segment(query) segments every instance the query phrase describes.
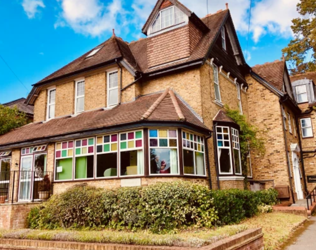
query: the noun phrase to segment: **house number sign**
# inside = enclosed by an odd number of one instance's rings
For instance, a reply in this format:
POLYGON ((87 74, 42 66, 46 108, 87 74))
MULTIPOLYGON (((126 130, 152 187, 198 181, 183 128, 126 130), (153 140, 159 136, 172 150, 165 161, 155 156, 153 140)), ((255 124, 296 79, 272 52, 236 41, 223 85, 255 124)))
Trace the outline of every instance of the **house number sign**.
POLYGON ((314 176, 307 176, 307 179, 308 183, 316 183, 316 175, 312 175, 314 176))

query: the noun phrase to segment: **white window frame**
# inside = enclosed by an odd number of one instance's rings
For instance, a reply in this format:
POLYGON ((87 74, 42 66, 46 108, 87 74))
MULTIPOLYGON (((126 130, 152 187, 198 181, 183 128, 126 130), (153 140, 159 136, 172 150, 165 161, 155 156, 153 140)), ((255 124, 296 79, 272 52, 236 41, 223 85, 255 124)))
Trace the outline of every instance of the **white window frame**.
POLYGON ((86 57, 87 58, 89 58, 93 56, 99 52, 99 50, 104 46, 99 46, 101 47, 98 47, 92 50, 86 57))
POLYGON ((221 33, 222 43, 222 48, 226 51, 227 50, 226 37, 225 28, 224 25, 221 29, 221 33))
MULTIPOLYGON (((200 136, 201 138, 201 143, 198 143, 202 146, 201 147, 203 146, 204 151, 201 151, 190 148, 183 145, 182 147, 182 151, 183 165, 183 175, 194 176, 206 176, 206 167, 205 150, 205 141, 203 137, 204 136, 201 136, 186 130, 181 130, 182 141, 183 143, 183 133, 192 134, 194 135, 192 136, 200 136), (193 153, 194 170, 194 174, 186 174, 184 171, 184 150, 192 151, 193 153), (204 166, 204 175, 199 175, 196 173, 197 171, 196 161, 195 156, 195 152, 201 153, 203 154, 204 166)), ((189 141, 194 143, 194 141, 188 140, 189 141)), ((185 140, 187 140, 186 138, 185 140)))
MULTIPOLYGON (((12 158, 10 157, 3 157, 5 158, 0 158, 0 175, 2 171, 1 172, 1 167, 2 161, 4 161, 9 160, 10 164, 9 172, 11 171, 10 168, 11 170, 12 158)), ((10 180, 2 180, 1 182, 0 180, 0 184, 6 184, 10 183, 10 180)))
POLYGON ((46 114, 47 112, 46 120, 54 119, 56 114, 55 115, 56 107, 56 87, 52 87, 48 89, 47 90, 47 109, 46 114), (53 91, 55 91, 55 99, 54 103, 51 103, 50 97, 50 93, 53 91), (54 106, 54 115, 53 117, 49 117, 50 113, 49 112, 51 106, 54 106))
POLYGON ((300 120, 301 126, 301 130, 302 138, 309 138, 313 137, 313 130, 311 118, 303 118, 301 119, 300 120), (303 133, 303 129, 307 129, 310 128, 311 130, 311 136, 304 136, 303 133), (304 120, 310 120, 310 124, 312 125, 305 127, 303 127, 302 122, 304 120))
POLYGON ((297 102, 298 103, 304 103, 309 102, 308 95, 308 90, 307 90, 308 88, 306 84, 302 84, 302 85, 295 86, 295 91, 297 102), (300 94, 298 94, 297 90, 299 87, 303 87, 304 85, 305 89, 305 92, 304 92, 300 94), (299 102, 298 96, 301 95, 304 94, 306 95, 306 100, 300 101, 299 102))
MULTIPOLYGON (((96 156, 95 158, 96 152, 96 137, 85 137, 87 138, 82 138, 73 140, 73 157, 72 181, 78 181, 95 179, 96 174, 95 172, 96 156), (93 177, 81 178, 76 179, 76 162, 77 158, 83 157, 87 157, 89 156, 93 156, 93 177), (76 149, 79 148, 82 150, 83 147, 87 147, 87 152, 86 154, 82 154, 82 151, 80 155, 78 155, 76 153, 76 149), (89 146, 93 146, 93 153, 88 153, 89 147, 89 146), (93 139, 94 140, 94 144, 93 145, 89 145, 89 139, 93 139), (87 146, 83 146, 82 143, 83 140, 87 140, 87 146), (76 146, 77 141, 81 141, 81 146, 76 146)), ((66 158, 61 158, 64 159, 66 158)))
POLYGON ((113 70, 107 71, 107 107, 113 107, 117 106, 120 102, 119 87, 119 80, 120 82, 119 76, 118 69, 113 70), (109 95, 110 97, 110 90, 115 90, 116 88, 118 97, 117 99, 119 101, 115 104, 111 104, 110 106, 109 99, 110 101, 109 95), (117 87, 111 87, 113 88, 108 87, 110 86, 110 74, 112 74, 113 73, 117 73, 117 78, 118 80, 117 87))
POLYGON ((240 112, 240 114, 243 114, 243 111, 241 99, 241 87, 239 83, 236 83, 237 89, 237 96, 240 112))
POLYGON ((217 65, 215 64, 212 65, 213 69, 213 77, 214 87, 215 101, 221 104, 221 94, 219 80, 219 69, 217 65), (217 99, 216 92, 216 85, 218 88, 218 93, 219 95, 217 99))
POLYGON ((216 139, 217 155, 217 159, 219 174, 222 175, 233 175, 234 173, 233 169, 234 167, 232 163, 232 153, 231 140, 231 136, 230 127, 226 126, 216 126, 216 139), (221 171, 219 151, 221 148, 230 150, 229 151, 230 159, 230 164, 231 168, 230 172, 223 172, 221 171), (228 140, 224 139, 224 135, 225 134, 221 133, 223 136, 222 142, 223 141, 223 146, 218 146, 218 136, 217 138, 219 131, 218 133, 217 128, 222 128, 222 130, 225 128, 229 129, 228 130, 228 140), (224 142, 227 141, 229 142, 229 146, 225 146, 224 144, 224 142))
POLYGON ((85 104, 85 80, 84 78, 80 78, 80 79, 75 80, 75 114, 79 114, 85 111, 85 106, 84 108, 85 104), (80 83, 83 82, 84 84, 84 94, 79 96, 77 94, 77 88, 79 83, 80 83), (77 111, 77 99, 80 99, 78 98, 83 98, 83 110, 77 111))
MULTIPOLYGON (((235 171, 235 175, 242 175, 242 168, 241 161, 240 146, 240 142, 239 131, 237 129, 233 128, 231 128, 232 140, 232 150, 238 150, 239 158, 239 169, 240 173, 238 173, 235 171)), ((234 159, 234 163, 235 163, 234 165, 235 169, 236 169, 235 157, 234 159)), ((235 153, 233 152, 232 152, 233 154, 235 153)))
POLYGON ((288 121, 289 131, 291 134, 293 133, 292 128, 291 120, 291 116, 289 112, 287 112, 288 117, 288 121))
POLYGON ((148 129, 148 153, 149 165, 148 163, 149 171, 149 175, 152 176, 158 176, 156 177, 163 176, 180 176, 180 164, 179 159, 180 161, 179 154, 179 138, 178 140, 179 135, 178 134, 179 132, 177 128, 165 128, 162 127, 158 128, 152 128, 148 129), (175 174, 170 173, 162 174, 158 173, 154 174, 151 173, 151 164, 150 149, 176 149, 177 151, 177 172, 179 173, 175 174), (168 142, 168 146, 164 147, 160 147, 159 144, 159 139, 167 139, 168 142), (177 147, 169 146, 169 140, 171 139, 176 139, 177 143, 177 147), (159 129, 160 130, 167 130, 167 137, 159 137, 159 129), (158 143, 158 145, 156 146, 150 146, 150 139, 157 139, 158 143), (169 137, 169 130, 176 130, 176 137, 174 138, 169 137), (157 135, 158 137, 150 137, 150 130, 157 130, 157 135))

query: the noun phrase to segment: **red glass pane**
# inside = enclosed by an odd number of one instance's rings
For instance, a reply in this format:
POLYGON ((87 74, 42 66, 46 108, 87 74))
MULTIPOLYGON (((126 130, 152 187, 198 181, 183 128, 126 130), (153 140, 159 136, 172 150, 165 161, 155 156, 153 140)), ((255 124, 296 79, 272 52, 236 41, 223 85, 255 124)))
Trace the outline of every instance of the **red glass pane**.
POLYGON ((71 142, 68 142, 68 148, 73 148, 73 141, 69 141, 71 142))
POLYGON ((142 140, 137 140, 136 143, 136 147, 142 147, 142 140))
POLYGON ((62 149, 67 149, 67 142, 63 142, 62 145, 62 149))
POLYGON ((111 138, 111 142, 117 142, 117 135, 112 135, 111 138))
POLYGON ((134 139, 134 132, 130 133, 128 133, 128 139, 131 140, 129 139, 134 139))
POLYGON ((57 151, 56 154, 56 158, 60 158, 61 156, 61 151, 57 151))
POLYGON ((94 146, 88 148, 88 153, 93 153, 93 147, 94 146))
POLYGON ((82 141, 82 146, 87 146, 87 139, 83 140, 82 141))

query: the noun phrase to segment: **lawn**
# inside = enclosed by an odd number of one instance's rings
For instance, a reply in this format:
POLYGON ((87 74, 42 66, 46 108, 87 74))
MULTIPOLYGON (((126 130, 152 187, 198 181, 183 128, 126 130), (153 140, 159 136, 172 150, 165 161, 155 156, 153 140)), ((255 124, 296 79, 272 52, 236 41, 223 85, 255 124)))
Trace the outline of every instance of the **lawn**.
POLYGON ((293 229, 300 223, 305 220, 305 217, 291 214, 273 213, 263 214, 244 221, 238 225, 233 225, 210 229, 196 229, 178 230, 162 235, 153 234, 148 231, 133 232, 108 230, 96 231, 82 230, 78 231, 72 230, 32 230, 28 229, 14 230, 0 230, 0 237, 5 238, 29 239, 48 240, 74 241, 83 242, 112 243, 126 244, 149 245, 179 246, 186 247, 199 247, 211 244, 219 240, 236 234, 251 228, 255 228, 262 227, 264 235, 265 249, 275 249, 281 244, 290 236, 293 229))

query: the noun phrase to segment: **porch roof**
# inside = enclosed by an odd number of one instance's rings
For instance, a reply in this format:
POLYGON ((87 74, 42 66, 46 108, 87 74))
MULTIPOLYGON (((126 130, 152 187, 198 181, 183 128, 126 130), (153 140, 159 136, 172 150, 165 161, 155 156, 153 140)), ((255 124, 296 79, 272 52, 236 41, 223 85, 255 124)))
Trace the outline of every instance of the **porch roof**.
POLYGON ((69 116, 57 118, 44 122, 32 123, 16 129, 4 135, 0 136, 0 149, 10 148, 12 145, 30 143, 33 141, 50 139, 56 137, 73 134, 83 133, 87 131, 95 131, 113 127, 138 123, 155 122, 155 123, 172 122, 187 124, 199 129, 204 133, 212 131, 203 124, 202 119, 178 96, 170 89, 166 89, 163 93, 158 93, 142 96, 138 98, 133 102, 121 104, 111 109, 100 109, 92 111, 87 111, 75 116, 69 116))

